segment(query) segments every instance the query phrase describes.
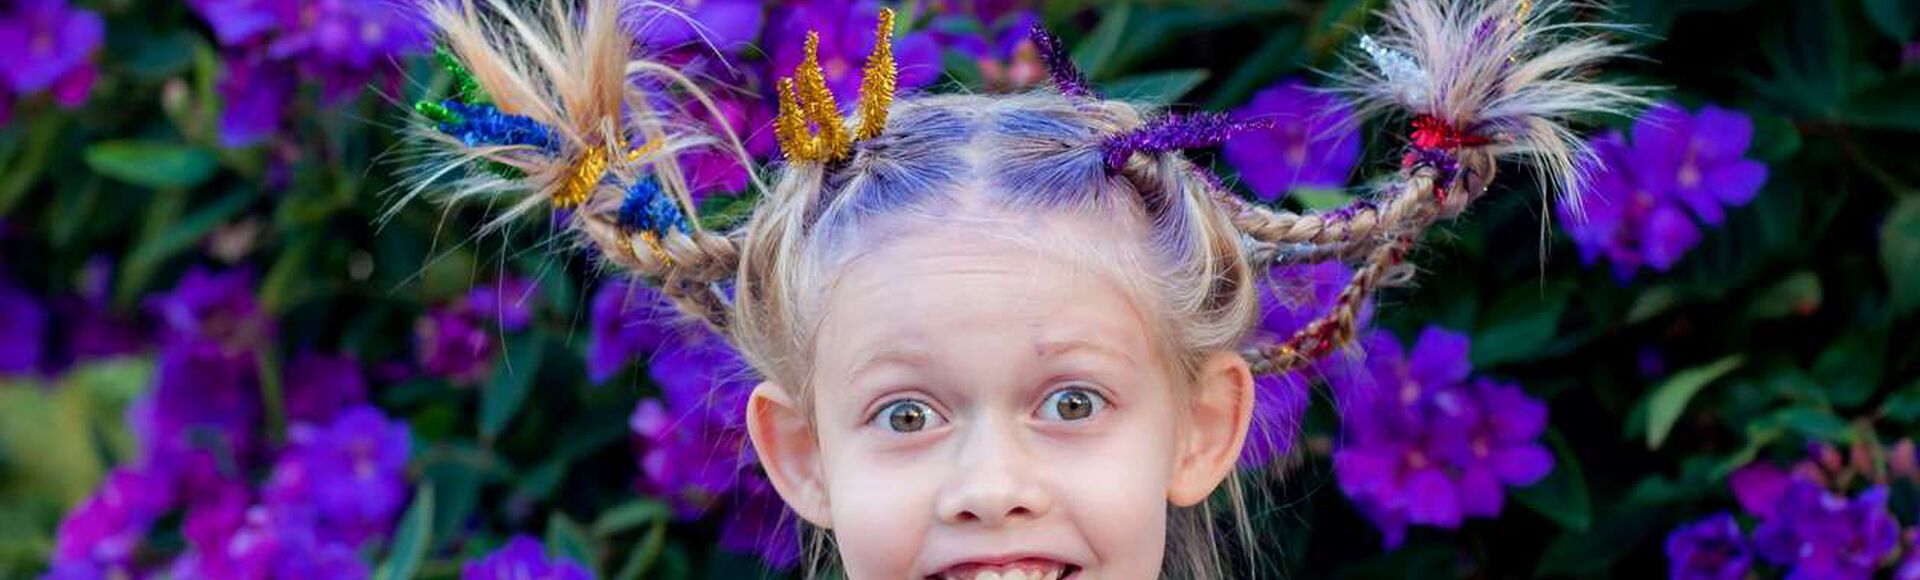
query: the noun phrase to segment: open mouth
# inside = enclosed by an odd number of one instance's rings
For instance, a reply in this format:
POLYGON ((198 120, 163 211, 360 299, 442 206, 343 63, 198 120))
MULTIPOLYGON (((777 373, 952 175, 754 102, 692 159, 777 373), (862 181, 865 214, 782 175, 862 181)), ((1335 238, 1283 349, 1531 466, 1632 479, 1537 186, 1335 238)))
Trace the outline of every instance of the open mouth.
POLYGON ((1028 558, 999 564, 982 564, 970 563, 958 565, 929 577, 925 580, 1063 580, 1077 578, 1081 568, 1077 566, 1048 559, 1028 558))

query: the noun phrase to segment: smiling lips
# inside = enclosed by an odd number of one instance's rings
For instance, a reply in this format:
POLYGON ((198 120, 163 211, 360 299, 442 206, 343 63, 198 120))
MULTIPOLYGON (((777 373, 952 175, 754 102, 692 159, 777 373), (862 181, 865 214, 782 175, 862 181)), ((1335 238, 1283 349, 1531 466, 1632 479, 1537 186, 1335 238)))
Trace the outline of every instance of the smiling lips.
POLYGON ((1050 559, 1038 558, 1026 558, 1015 561, 995 564, 967 563, 954 566, 929 578, 937 580, 1058 580, 1069 577, 1078 570, 1074 566, 1050 559))

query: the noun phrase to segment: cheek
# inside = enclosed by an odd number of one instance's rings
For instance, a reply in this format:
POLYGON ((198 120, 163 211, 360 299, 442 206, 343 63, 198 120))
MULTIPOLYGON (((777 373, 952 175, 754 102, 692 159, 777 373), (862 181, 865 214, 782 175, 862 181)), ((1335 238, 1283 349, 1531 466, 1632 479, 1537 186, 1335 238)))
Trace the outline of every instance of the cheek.
POLYGON ((1072 455, 1056 458, 1052 477, 1058 498, 1100 565, 1099 578, 1157 578, 1164 549, 1167 520, 1167 494, 1173 468, 1171 417, 1132 421, 1104 436, 1098 444, 1080 448, 1072 455))
POLYGON ((912 462, 860 453, 843 453, 827 459, 827 487, 835 546, 850 578, 907 578, 934 521, 934 491, 939 484, 930 474, 938 472, 930 466, 916 466, 912 462))

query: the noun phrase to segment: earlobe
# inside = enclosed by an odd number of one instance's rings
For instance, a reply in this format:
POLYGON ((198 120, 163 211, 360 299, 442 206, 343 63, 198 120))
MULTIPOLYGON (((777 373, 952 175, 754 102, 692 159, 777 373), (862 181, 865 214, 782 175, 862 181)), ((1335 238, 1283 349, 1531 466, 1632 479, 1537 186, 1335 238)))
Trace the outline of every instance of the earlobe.
POLYGON ((1255 387, 1248 365, 1237 352, 1226 351, 1213 354, 1204 364, 1194 384, 1182 441, 1176 447, 1179 453, 1168 494, 1169 502, 1180 507, 1188 507, 1204 501, 1235 468, 1249 430, 1255 396, 1255 387))
POLYGON ((746 410, 746 421, 753 446, 769 479, 783 500, 801 517, 817 527, 832 528, 821 467, 818 441, 808 418, 793 396, 779 385, 763 381, 752 391, 746 410))

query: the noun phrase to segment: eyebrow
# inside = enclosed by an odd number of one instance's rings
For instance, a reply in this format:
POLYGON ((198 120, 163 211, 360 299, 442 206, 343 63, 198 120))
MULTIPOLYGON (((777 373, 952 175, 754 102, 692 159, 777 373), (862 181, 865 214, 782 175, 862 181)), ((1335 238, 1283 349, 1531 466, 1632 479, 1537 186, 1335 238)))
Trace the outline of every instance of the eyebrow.
POLYGON ((895 346, 881 349, 871 355, 864 358, 850 367, 847 376, 849 380, 857 378, 866 371, 889 364, 913 367, 923 367, 931 364, 931 353, 925 349, 911 346, 895 346))
POLYGON ((1139 368, 1139 362, 1130 353, 1105 343, 1079 338, 1068 339, 1044 340, 1036 343, 1035 354, 1042 358, 1047 358, 1078 351, 1088 351, 1114 358, 1139 368))

